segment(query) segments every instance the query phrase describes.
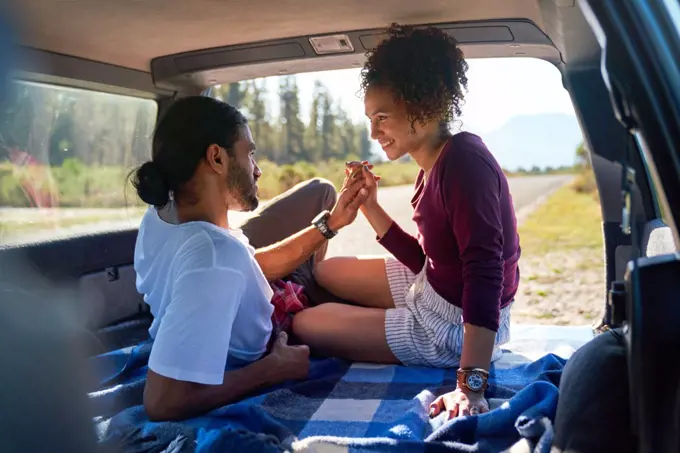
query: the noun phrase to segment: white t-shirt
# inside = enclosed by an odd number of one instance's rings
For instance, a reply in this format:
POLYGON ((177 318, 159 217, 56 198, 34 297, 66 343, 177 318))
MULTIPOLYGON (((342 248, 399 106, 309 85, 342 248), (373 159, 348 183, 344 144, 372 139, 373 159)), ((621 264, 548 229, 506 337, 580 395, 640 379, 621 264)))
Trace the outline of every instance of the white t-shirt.
POLYGON ((173 225, 161 219, 156 209, 151 207, 143 217, 139 231, 134 256, 137 289, 142 294, 154 317, 149 333, 154 340, 148 367, 158 374, 178 380, 207 384, 221 384, 227 364, 241 364, 257 360, 263 355, 272 331, 271 317, 273 310, 271 303, 273 292, 254 257, 254 249, 240 230, 226 230, 208 222, 196 221, 173 225))

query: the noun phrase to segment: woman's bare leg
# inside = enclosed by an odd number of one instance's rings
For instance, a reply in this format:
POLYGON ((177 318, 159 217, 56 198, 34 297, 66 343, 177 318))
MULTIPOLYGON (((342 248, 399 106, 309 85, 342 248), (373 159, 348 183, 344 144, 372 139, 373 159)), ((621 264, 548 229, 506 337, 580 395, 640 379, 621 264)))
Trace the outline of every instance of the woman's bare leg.
POLYGON ((333 257, 317 263, 315 270, 315 277, 318 284, 333 294, 345 300, 367 307, 387 309, 394 308, 394 303, 387 277, 384 258, 368 257, 333 257))
POLYGON ((293 332, 300 342, 309 346, 312 352, 325 356, 338 357, 353 361, 393 364, 400 363, 387 344, 385 329, 385 309, 363 307, 334 303, 327 303, 304 310, 296 314, 293 319, 293 332))

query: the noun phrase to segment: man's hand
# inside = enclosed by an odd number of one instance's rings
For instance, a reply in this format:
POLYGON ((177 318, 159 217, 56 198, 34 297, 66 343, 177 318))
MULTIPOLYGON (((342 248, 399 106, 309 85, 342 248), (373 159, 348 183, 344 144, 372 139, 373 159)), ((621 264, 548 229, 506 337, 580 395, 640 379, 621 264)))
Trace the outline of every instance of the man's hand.
POLYGON ((357 217, 358 211, 368 194, 366 187, 365 178, 355 177, 351 174, 346 176, 339 194, 338 200, 331 213, 328 223, 329 228, 336 231, 352 223, 357 217))
MULTIPOLYGON (((276 280, 288 276, 307 260, 324 245, 327 244, 327 239, 316 227, 311 225, 305 229, 277 243, 256 250, 255 257, 268 281, 276 280)), ((328 222, 328 226, 331 230, 336 231, 351 223, 356 219, 359 208, 365 199, 367 194, 363 178, 351 178, 347 177, 340 192, 337 203, 332 210, 328 222)))
POLYGON ((453 391, 440 396, 430 405, 430 417, 434 417, 438 415, 443 411, 447 412, 447 421, 459 416, 478 415, 482 413, 489 412, 489 406, 482 393, 476 393, 458 388, 453 391))
POLYGON ((309 357, 310 353, 308 345, 287 345, 288 335, 284 331, 280 332, 273 345, 272 350, 267 359, 272 366, 276 367, 277 372, 282 380, 289 380, 302 379, 307 378, 310 364, 309 357))
POLYGON ((360 162, 356 161, 351 161, 346 163, 345 172, 348 178, 364 180, 365 185, 366 195, 360 208, 366 218, 373 228, 379 238, 382 238, 392 225, 393 221, 391 217, 380 207, 377 197, 378 182, 382 177, 373 174, 371 170, 374 167, 367 161, 360 162))
POLYGON ((371 170, 375 167, 367 161, 360 162, 356 161, 351 161, 346 163, 345 171, 346 175, 354 175, 358 178, 363 176, 368 194, 362 206, 362 210, 375 208, 378 204, 377 195, 378 183, 381 179, 381 177, 374 174, 371 170), (356 172, 362 172, 361 176, 356 172))
POLYGON ((309 348, 305 346, 288 346, 287 337, 284 331, 278 336, 273 345, 271 353, 263 358, 242 368, 226 372, 222 385, 205 385, 168 378, 149 370, 144 395, 144 405, 150 419, 154 421, 171 420, 180 420, 205 413, 216 408, 238 401, 254 391, 287 381, 307 378, 309 368, 309 348))

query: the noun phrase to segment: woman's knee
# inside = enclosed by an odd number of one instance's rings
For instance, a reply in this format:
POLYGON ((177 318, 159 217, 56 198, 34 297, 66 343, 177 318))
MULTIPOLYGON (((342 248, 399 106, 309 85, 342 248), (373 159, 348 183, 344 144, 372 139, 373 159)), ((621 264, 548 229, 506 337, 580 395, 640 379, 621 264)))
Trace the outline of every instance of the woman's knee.
POLYGON ((352 294, 357 283, 362 282, 365 277, 371 278, 372 273, 370 268, 357 257, 346 257, 340 256, 336 257, 327 258, 317 263, 314 268, 314 276, 317 283, 322 287, 340 296, 348 296, 347 291, 352 294))
POLYGON ((314 271, 315 279, 318 285, 340 298, 344 302, 377 308, 394 308, 394 303, 385 269, 385 262, 383 257, 346 257, 332 257, 318 263, 314 271))
POLYGON ((334 258, 328 258, 317 263, 314 268, 314 276, 317 283, 324 288, 333 287, 335 282, 334 276, 336 276, 341 269, 342 263, 342 258, 332 257, 334 258))
POLYGON ((333 303, 329 303, 314 307, 308 308, 298 313, 293 317, 292 328, 294 335, 300 339, 305 344, 313 343, 320 333, 326 330, 325 325, 328 319, 326 314, 333 303))
POLYGON ((308 334, 307 327, 309 323, 307 313, 315 308, 308 308, 294 315, 291 328, 293 334, 298 340, 304 344, 306 344, 308 334))

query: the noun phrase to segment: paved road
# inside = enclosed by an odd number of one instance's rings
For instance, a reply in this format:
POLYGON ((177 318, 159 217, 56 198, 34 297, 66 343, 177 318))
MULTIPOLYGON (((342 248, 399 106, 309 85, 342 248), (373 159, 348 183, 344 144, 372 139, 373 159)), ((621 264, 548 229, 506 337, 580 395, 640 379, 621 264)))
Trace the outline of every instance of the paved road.
MULTIPOLYGON (((374 254, 386 254, 385 249, 375 241, 375 234, 370 225, 360 213, 355 222, 341 231, 329 244, 329 256, 345 255, 374 254)), ((519 219, 523 218, 523 208, 531 209, 534 202, 558 188, 570 180, 571 176, 539 176, 510 178, 509 182, 514 205, 519 219)), ((379 198, 381 205, 404 230, 415 235, 416 231, 415 223, 411 220, 412 212, 410 201, 412 194, 412 186, 380 189, 379 198)))
MULTIPOLYGON (((82 225, 74 225, 57 230, 53 229, 31 228, 9 239, 0 237, 0 243, 8 244, 43 240, 90 233, 97 231, 106 231, 138 227, 140 215, 133 210, 79 209, 60 209, 50 214, 56 219, 72 219, 79 216, 86 217, 96 216, 102 220, 82 225)), ((374 232, 363 216, 359 215, 356 222, 343 230, 329 245, 329 255, 384 254, 385 250, 376 242, 374 232)), ((522 213, 531 208, 536 201, 567 182, 572 176, 533 176, 529 177, 517 177, 509 179, 510 187, 518 218, 523 218, 522 213)), ((412 211, 409 203, 412 193, 412 186, 380 188, 379 197, 382 207, 407 231, 415 235, 415 226, 411 219, 412 211)), ((22 219, 22 223, 38 217, 43 222, 50 217, 49 210, 0 208, 0 220, 13 220, 22 219)), ((247 213, 233 213, 230 218, 234 224, 239 224, 249 217, 247 213)))

